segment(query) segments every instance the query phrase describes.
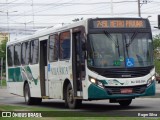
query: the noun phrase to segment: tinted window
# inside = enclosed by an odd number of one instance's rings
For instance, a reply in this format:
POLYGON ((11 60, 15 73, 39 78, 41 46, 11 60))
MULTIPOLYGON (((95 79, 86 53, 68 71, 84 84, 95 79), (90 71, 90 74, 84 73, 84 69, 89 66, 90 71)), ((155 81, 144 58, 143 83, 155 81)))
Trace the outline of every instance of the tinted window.
POLYGON ((7 54, 8 66, 12 66, 13 64, 13 59, 14 61, 13 55, 14 57, 14 51, 13 53, 14 49, 13 51, 13 46, 9 46, 8 48, 7 46, 7 54))
POLYGON ((26 42, 25 46, 26 44, 26 55, 25 62, 28 66, 30 59, 30 42, 26 42))
POLYGON ((52 35, 50 36, 49 45, 49 61, 51 62, 59 60, 58 59, 58 35, 52 35))
POLYGON ((21 65, 21 44, 18 44, 14 46, 14 64, 17 65, 21 65))
POLYGON ((28 65, 29 63, 29 58, 30 60, 29 55, 30 51, 29 53, 30 48, 29 50, 30 45, 29 42, 26 42, 22 44, 22 56, 21 63, 24 65, 28 65))
POLYGON ((37 40, 32 40, 30 44, 31 46, 31 62, 30 60, 31 64, 37 64, 38 62, 38 57, 39 45, 39 41, 37 40))
POLYGON ((24 64, 25 64, 25 55, 26 47, 24 42, 22 45, 22 48, 21 59, 21 63, 24 64))
POLYGON ((60 59, 69 59, 70 57, 70 32, 63 32, 65 33, 61 33, 60 36, 60 59))

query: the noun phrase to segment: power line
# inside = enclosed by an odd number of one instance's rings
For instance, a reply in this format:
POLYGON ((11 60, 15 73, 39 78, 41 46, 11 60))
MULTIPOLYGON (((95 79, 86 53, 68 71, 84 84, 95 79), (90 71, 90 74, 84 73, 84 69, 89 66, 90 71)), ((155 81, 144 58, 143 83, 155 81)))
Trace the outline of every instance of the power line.
MULTIPOLYGON (((59 8, 66 7, 63 9, 69 9, 65 6, 73 6, 81 5, 80 7, 84 5, 84 6, 87 5, 87 6, 92 5, 94 6, 98 5, 102 8, 100 5, 105 4, 103 5, 110 4, 110 2, 94 2, 84 3, 76 2, 74 3, 70 1, 69 2, 65 2, 57 3, 58 2, 52 3, 34 3, 34 6, 36 6, 36 8, 34 12, 34 16, 37 16, 41 17, 43 20, 41 21, 48 21, 53 20, 52 22, 59 19, 60 20, 63 16, 63 20, 65 18, 71 19, 71 17, 78 16, 99 16, 103 15, 107 16, 107 15, 111 16, 113 14, 107 13, 97 13, 98 10, 96 6, 95 9, 90 9, 90 11, 89 13, 85 12, 89 10, 86 10, 79 12, 80 9, 76 9, 77 12, 76 13, 74 8, 73 11, 75 13, 65 14, 60 14, 56 11, 62 11, 57 8, 59 8), (49 13, 48 9, 52 9, 53 11, 50 15, 49 13), (47 11, 48 12, 47 14, 43 14, 41 13, 45 11, 47 11), (49 16, 47 17, 42 17, 44 16, 49 16), (58 14, 53 14, 56 13, 58 14), (48 19, 50 18, 50 20, 48 19), (41 7, 38 7, 39 6, 41 7), (43 9, 40 9, 41 8, 43 9), (38 13, 40 14, 37 14, 38 13), (52 16, 52 19, 51 18, 52 16)), ((117 6, 124 5, 125 7, 130 3, 135 3, 138 1, 136 0, 132 1, 124 1, 112 2, 117 6)), ((8 4, 9 8, 9 10, 12 6, 14 7, 25 6, 30 7, 31 3, 15 3, 13 4, 8 4)), ((18 14, 12 14, 8 15, 11 16, 9 20, 11 21, 14 16, 15 21, 16 20, 20 20, 18 19, 24 17, 24 11, 22 14, 22 12, 17 15, 18 14)), ((118 13, 114 13, 114 15, 125 15, 130 16, 137 15, 137 13, 135 10, 132 12, 118 13)), ((30 11, 26 11, 26 12, 25 16, 29 18, 31 16, 33 16, 33 14, 32 10, 30 11)), ((142 14, 156 14, 160 11, 156 10, 155 12, 153 11, 146 12, 142 12, 142 14)), ((104 10, 110 12, 110 11, 106 10, 111 8, 109 7, 105 7, 104 5, 104 10)), ((38 23, 37 23, 35 22, 36 25, 43 25, 38 23)), ((5 15, 1 14, 0 15, 1 16, 7 16, 5 15)), ((63 23, 58 23, 54 22, 57 24, 61 24, 63 23)), ((45 24, 46 26, 50 24, 50 23, 49 24, 45 24)), ((2 6, 0 3, 0 7, 2 6)), ((24 23, 23 23, 21 24, 26 24, 24 23)), ((55 24, 53 23, 52 23, 51 24, 55 24)), ((15 0, 17 1, 19 0, 15 0)))
MULTIPOLYGON (((111 15, 111 13, 89 13, 75 14, 76 13, 72 14, 73 13, 69 14, 36 14, 33 16, 68 16, 81 15, 90 15, 88 16, 95 15, 111 15)), ((115 13, 113 14, 120 15, 124 15, 127 14, 125 15, 130 14, 138 14, 135 12, 128 12, 124 13, 115 13)), ((160 11, 159 11, 155 11, 153 12, 144 12, 146 13, 142 12, 142 14, 157 14, 158 12, 159 12, 160 12, 160 11), (157 13, 155 13, 156 12, 157 12, 157 13)), ((11 14, 8 16, 22 16, 24 15, 11 14)), ((24 16, 32 16, 32 14, 27 14, 24 16)), ((0 15, 1 16, 7 16, 5 15, 0 15)))
MULTIPOLYGON (((58 7, 62 7, 64 3, 62 3, 56 6, 53 6, 49 8, 43 9, 45 10, 39 10, 38 8, 38 11, 34 11, 34 14, 40 12, 43 12, 52 8, 58 7)), ((20 16, 23 17, 24 16, 23 13, 20 13, 15 16, 20 16)), ((33 10, 31 10, 26 13, 28 13, 32 12, 33 13, 33 10)), ((72 2, 74 0, 72 0, 68 2, 64 2, 67 3, 72 2)), ((60 0, 57 2, 62 1, 60 0)), ((48 5, 50 5, 49 2, 48 5)), ((40 8, 42 8, 41 6, 40 8)), ((21 17, 17 17, 19 18, 21 17)), ((26 16, 26 15, 25 14, 25 16, 26 16)), ((33 14, 32 14, 32 15, 33 15, 33 14)))
MULTIPOLYGON (((79 3, 34 3, 34 6, 42 6, 57 5, 62 5, 60 4, 67 5, 92 5, 97 4, 95 5, 100 4, 110 4, 110 2, 98 2, 88 3, 84 2, 86 3, 79 2, 81 3, 77 2, 79 3)), ((7 5, 21 6, 31 6, 31 3, 11 3, 7 5)), ((125 3, 129 3, 136 2, 138 1, 120 1, 118 2, 113 2, 114 4, 125 3)), ((6 5, 8 3, 0 3, 0 6, 6 5)))

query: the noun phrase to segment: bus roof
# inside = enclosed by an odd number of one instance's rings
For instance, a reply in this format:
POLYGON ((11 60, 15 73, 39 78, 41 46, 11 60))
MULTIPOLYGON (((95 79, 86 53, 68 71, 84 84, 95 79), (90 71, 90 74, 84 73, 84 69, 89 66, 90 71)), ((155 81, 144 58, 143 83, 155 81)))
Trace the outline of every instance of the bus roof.
POLYGON ((7 45, 13 44, 24 41, 30 40, 41 37, 46 36, 50 34, 57 33, 61 31, 64 31, 69 29, 72 28, 79 26, 84 25, 87 23, 88 19, 87 19, 85 20, 84 20, 71 24, 56 28, 52 27, 46 28, 40 31, 35 32, 34 34, 26 37, 11 41, 9 41, 8 40, 7 45))
POLYGON ((68 29, 73 28, 78 26, 87 25, 87 21, 93 19, 91 20, 96 19, 116 19, 114 20, 119 19, 142 19, 146 20, 148 19, 137 17, 110 17, 106 18, 89 18, 85 20, 80 21, 67 25, 57 28, 52 27, 46 28, 40 31, 35 32, 34 34, 23 38, 14 40, 13 41, 9 41, 8 40, 7 45, 14 44, 16 43, 25 41, 30 40, 41 37, 46 36, 50 34, 57 33, 61 31, 64 31, 68 29))

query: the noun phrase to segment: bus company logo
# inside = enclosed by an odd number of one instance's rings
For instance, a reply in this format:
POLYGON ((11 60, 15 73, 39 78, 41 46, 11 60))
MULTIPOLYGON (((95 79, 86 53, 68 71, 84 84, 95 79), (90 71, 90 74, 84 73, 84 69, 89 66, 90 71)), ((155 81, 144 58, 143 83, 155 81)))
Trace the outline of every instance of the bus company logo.
POLYGON ((11 112, 2 112, 2 117, 11 117, 11 112))
POLYGON ((107 81, 108 85, 124 85, 124 83, 122 83, 115 79, 111 80, 109 80, 107 81))

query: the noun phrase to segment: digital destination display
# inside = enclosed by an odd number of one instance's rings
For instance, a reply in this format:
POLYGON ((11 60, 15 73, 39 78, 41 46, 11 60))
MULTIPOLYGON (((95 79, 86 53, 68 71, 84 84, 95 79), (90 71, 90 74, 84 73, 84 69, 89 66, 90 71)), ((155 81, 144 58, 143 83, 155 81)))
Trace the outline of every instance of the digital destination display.
POLYGON ((112 20, 93 20, 93 28, 146 28, 146 21, 144 20, 128 20, 130 19, 124 20, 126 19, 122 20, 116 20, 110 19, 112 20))

